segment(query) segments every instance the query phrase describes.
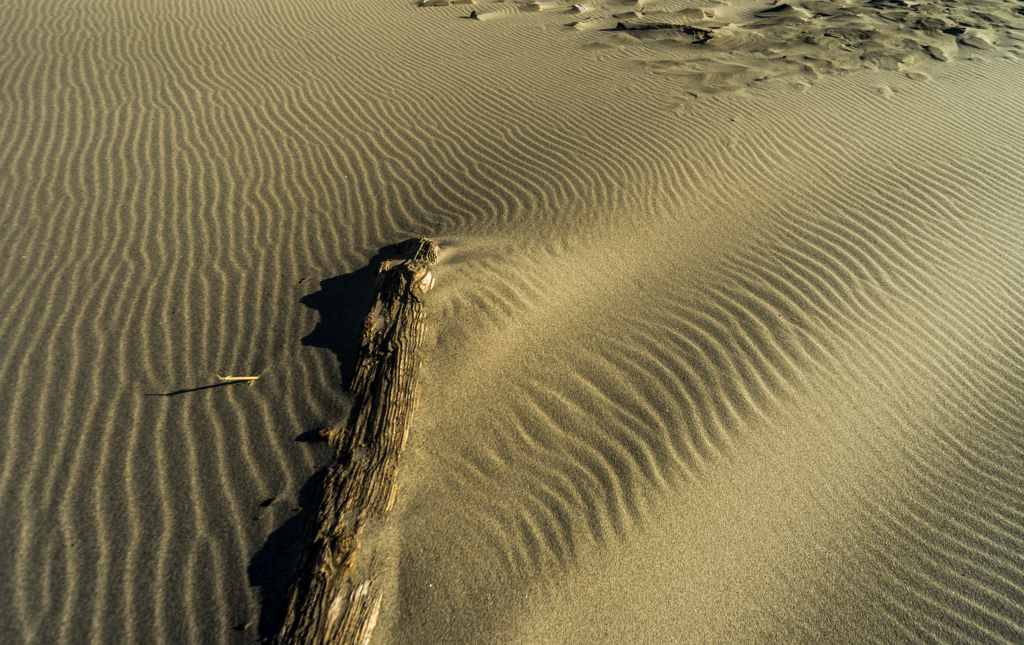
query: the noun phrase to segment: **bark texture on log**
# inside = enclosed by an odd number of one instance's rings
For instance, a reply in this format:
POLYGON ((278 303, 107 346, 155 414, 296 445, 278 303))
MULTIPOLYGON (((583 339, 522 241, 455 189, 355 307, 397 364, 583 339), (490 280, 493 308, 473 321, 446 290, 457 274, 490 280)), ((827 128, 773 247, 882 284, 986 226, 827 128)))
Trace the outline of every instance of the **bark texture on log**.
POLYGON ((657 30, 680 29, 695 36, 706 40, 712 37, 714 33, 713 28, 698 27, 675 23, 655 22, 629 21, 620 21, 616 28, 620 30, 657 30))
POLYGON ((346 431, 326 433, 326 440, 339 451, 338 461, 332 465, 317 491, 314 511, 306 528, 306 543, 287 593, 284 621, 273 641, 279 645, 319 644, 368 645, 382 605, 383 595, 374 585, 375 563, 359 568, 357 560, 361 546, 360 538, 368 522, 386 520, 395 500, 397 466, 418 400, 419 349, 424 331, 423 304, 419 297, 434 285, 430 267, 436 262, 439 246, 423 237, 398 244, 398 257, 384 262, 378 271, 373 299, 363 325, 360 351, 349 388, 356 397, 346 431))

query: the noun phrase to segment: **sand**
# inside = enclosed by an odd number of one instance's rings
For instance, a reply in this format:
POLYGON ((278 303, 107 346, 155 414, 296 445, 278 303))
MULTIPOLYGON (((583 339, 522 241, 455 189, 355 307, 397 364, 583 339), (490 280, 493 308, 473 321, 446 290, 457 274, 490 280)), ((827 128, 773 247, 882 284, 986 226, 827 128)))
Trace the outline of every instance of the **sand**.
POLYGON ((405 455, 399 499, 387 531, 375 537, 388 595, 372 643, 1019 642, 1024 639, 1024 303, 1024 2, 736 2, 554 3, 279 2, 46 0, 6 3, 0 13, 0 509, 0 627, 10 643, 243 643, 270 636, 299 547, 312 489, 330 455, 314 431, 344 422, 350 403, 344 388, 380 250, 414 235, 429 235, 443 246, 429 303, 422 396, 405 455), (617 30, 622 20, 687 25, 698 29, 617 30), (219 382, 217 375, 260 375, 253 385, 219 382))

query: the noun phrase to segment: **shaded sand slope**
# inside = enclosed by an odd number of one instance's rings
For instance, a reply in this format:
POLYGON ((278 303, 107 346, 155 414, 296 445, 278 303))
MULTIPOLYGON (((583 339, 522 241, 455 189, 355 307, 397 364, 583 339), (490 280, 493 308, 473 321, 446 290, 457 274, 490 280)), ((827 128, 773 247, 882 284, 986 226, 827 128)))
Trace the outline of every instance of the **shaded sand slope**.
MULTIPOLYGON (((692 116, 746 124, 731 167, 720 171, 734 190, 718 191, 721 241, 682 217, 678 227, 632 228, 524 270, 529 263, 513 244, 502 249, 514 259, 502 264, 486 246, 480 260, 461 260, 454 250, 438 272, 439 281, 461 287, 438 291, 434 302, 447 302, 442 329, 478 310, 476 329, 492 329, 480 354, 455 330, 428 364, 446 378, 427 389, 418 442, 425 454, 414 469, 427 489, 410 507, 402 624, 403 643, 437 636, 452 642, 736 642, 910 640, 1016 641, 1021 635, 1022 567, 1019 539, 1022 314, 1017 297, 1022 274, 1018 133, 990 125, 1019 119, 1018 89, 1004 94, 984 78, 999 68, 1004 87, 1021 88, 1017 66, 953 71, 935 84, 909 86, 888 100, 873 92, 877 77, 854 77, 809 95, 693 108, 692 116), (501 286, 470 286, 485 275, 502 275, 501 286)), ((707 133, 707 143, 730 147, 732 125, 707 133)))
MULTIPOLYGON (((11 2, 0 8, 0 195, 0 509, 0 621, 14 642, 241 642, 269 626, 301 532, 303 490, 327 454, 294 438, 345 418, 341 371, 368 286, 366 266, 382 247, 414 234, 433 235, 445 249, 430 307, 434 339, 390 545, 403 555, 386 565, 392 592, 378 632, 379 642, 576 642, 676 637, 725 641, 759 634, 841 642, 899 630, 908 638, 1011 642, 1020 638, 1020 343, 1022 86, 1014 45, 996 39, 972 61, 926 59, 907 74, 861 64, 854 75, 761 86, 745 74, 729 76, 735 98, 690 100, 720 93, 718 74, 649 74, 650 61, 707 56, 682 44, 569 27, 568 3, 528 14, 513 3, 479 5, 493 20, 468 21, 469 7, 415 8, 412 3, 132 2, 11 2), (218 385, 217 374, 261 374, 256 386, 218 385)), ((746 25, 767 3, 737 3, 724 18, 746 25)), ((666 12, 704 5, 666 2, 666 12)))

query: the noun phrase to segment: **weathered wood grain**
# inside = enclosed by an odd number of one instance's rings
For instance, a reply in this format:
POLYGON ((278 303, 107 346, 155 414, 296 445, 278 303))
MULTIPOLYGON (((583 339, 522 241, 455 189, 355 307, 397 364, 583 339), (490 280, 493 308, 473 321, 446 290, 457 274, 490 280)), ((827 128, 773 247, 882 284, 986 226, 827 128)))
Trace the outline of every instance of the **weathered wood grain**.
POLYGON ((430 268, 437 260, 438 244, 421 237, 399 244, 397 257, 383 263, 378 272, 373 299, 363 325, 360 350, 350 386, 356 400, 346 430, 326 433, 325 439, 340 452, 337 462, 330 467, 315 496, 315 509, 306 530, 306 543, 287 593, 284 620, 273 641, 279 645, 340 644, 368 644, 382 605, 383 593, 375 587, 375 564, 360 566, 361 535, 369 522, 386 520, 395 500, 398 463, 418 400, 419 349, 424 331, 423 301, 419 298, 434 285, 430 268))
POLYGON ((714 28, 698 27, 682 24, 663 22, 621 21, 617 24, 617 29, 634 31, 645 30, 663 30, 678 29, 703 39, 711 38, 714 34, 714 28))

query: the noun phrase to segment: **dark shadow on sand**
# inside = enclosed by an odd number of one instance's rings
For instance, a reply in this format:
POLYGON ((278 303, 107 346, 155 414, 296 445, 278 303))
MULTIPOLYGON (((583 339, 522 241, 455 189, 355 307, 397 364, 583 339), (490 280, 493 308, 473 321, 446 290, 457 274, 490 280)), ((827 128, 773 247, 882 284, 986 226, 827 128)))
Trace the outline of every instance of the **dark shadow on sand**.
POLYGON ((302 549, 305 528, 313 509, 317 488, 328 471, 326 467, 316 472, 305 484, 298 495, 299 511, 269 535, 262 548, 253 556, 248 568, 249 584, 260 588, 262 597, 262 608, 257 629, 261 637, 270 637, 276 632, 281 620, 288 585, 302 549))
POLYGON ((381 262, 394 256, 395 246, 389 245, 381 250, 369 261, 368 265, 351 273, 323 280, 320 284, 320 290, 304 297, 299 301, 304 305, 319 312, 320 321, 309 335, 301 339, 303 345, 330 349, 338 359, 343 385, 347 389, 358 353, 361 326, 371 299, 376 276, 381 262))
POLYGON ((189 388, 185 388, 170 392, 164 393, 148 393, 144 396, 162 396, 166 397, 175 396, 182 394, 222 387, 241 384, 249 384, 244 381, 232 381, 230 382, 221 382, 209 385, 200 386, 189 388))

